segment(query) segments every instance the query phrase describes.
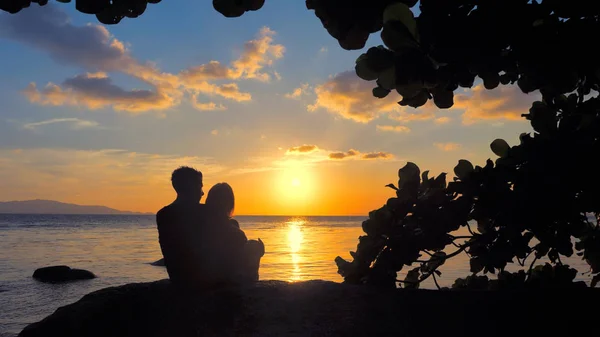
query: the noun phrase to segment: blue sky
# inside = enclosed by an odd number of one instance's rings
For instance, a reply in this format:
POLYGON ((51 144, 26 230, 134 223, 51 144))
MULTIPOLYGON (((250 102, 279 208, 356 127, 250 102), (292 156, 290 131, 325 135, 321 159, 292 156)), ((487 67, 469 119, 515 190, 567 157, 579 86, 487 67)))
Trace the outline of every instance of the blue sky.
POLYGON ((441 111, 429 104, 419 109, 401 107, 394 103, 402 98, 394 93, 381 101, 370 96, 374 83, 359 80, 353 73, 354 60, 369 47, 380 44, 379 34, 372 34, 364 51, 345 51, 324 29, 312 11, 306 10, 304 1, 267 1, 262 10, 229 20, 214 10, 210 1, 179 0, 150 5, 142 16, 111 26, 101 26, 94 17, 77 12, 72 4, 50 4, 42 8, 34 4, 15 15, 0 12, 0 42, 3 60, 0 64, 0 176, 0 200, 43 198, 88 204, 102 204, 124 209, 154 211, 173 197, 168 181, 170 171, 178 165, 191 164, 204 171, 208 185, 218 181, 231 181, 238 198, 238 212, 249 214, 362 214, 384 202, 389 193, 381 185, 397 180, 396 170, 410 160, 427 169, 450 172, 460 157, 480 163, 492 155, 487 145, 495 138, 504 138, 514 145, 520 133, 531 131, 528 123, 519 117, 538 96, 523 94, 510 85, 486 92, 478 82, 473 90, 457 92, 455 108, 441 111), (302 186, 288 186, 290 180, 302 180, 302 186), (344 159, 335 159, 335 153, 345 153, 344 159), (297 149, 301 145, 309 145, 304 152, 297 149))

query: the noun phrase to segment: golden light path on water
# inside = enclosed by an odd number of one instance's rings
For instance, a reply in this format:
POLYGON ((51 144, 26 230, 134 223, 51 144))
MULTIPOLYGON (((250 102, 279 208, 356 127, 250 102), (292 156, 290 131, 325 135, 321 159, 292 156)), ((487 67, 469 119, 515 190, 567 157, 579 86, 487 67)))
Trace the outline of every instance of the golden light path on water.
POLYGON ((302 225, 304 225, 305 221, 301 219, 298 219, 287 222, 288 232, 287 236, 290 250, 291 262, 293 266, 292 277, 291 275, 290 281, 297 281, 301 280, 300 268, 301 258, 300 252, 302 248, 303 236, 302 229, 302 225))
POLYGON ((355 224, 361 220, 343 218, 326 220, 307 217, 282 217, 279 222, 262 222, 257 219, 255 225, 249 226, 241 219, 240 225, 249 239, 261 238, 265 245, 266 252, 261 260, 260 279, 265 280, 282 280, 293 282, 315 279, 323 279, 341 282, 342 278, 337 272, 337 267, 334 261, 337 255, 349 258, 349 251, 356 249, 357 239, 363 230, 355 224))

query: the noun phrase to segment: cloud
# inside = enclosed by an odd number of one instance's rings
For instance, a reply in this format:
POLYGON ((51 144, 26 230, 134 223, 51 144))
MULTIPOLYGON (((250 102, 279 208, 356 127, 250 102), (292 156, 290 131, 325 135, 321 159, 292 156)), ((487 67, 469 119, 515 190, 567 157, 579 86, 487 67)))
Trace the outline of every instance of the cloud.
MULTIPOLYGON (((367 123, 383 115, 392 120, 406 123, 420 121, 432 121, 438 125, 450 122, 450 117, 435 117, 439 110, 430 99, 423 107, 416 108, 399 106, 397 102, 402 97, 393 92, 383 99, 374 98, 371 91, 375 85, 373 81, 365 81, 357 77, 354 71, 348 71, 337 74, 322 84, 315 86, 314 91, 316 97, 315 101, 306 107, 310 111, 323 110, 350 120, 363 123, 367 123)), ((501 86, 493 90, 487 90, 480 84, 463 93, 457 92, 454 99, 455 104, 449 111, 464 110, 462 117, 464 124, 470 124, 483 120, 522 120, 521 114, 526 113, 530 107, 532 102, 540 99, 540 94, 524 95, 516 85, 501 86)), ((293 96, 298 96, 300 91, 287 94, 293 96)))
POLYGON ((303 84, 299 87, 294 89, 291 93, 287 93, 284 95, 286 98, 295 99, 301 99, 299 98, 303 95, 309 94, 308 93, 309 86, 308 83, 304 83, 306 84, 303 84))
POLYGON ((388 132, 407 133, 411 131, 411 129, 406 126, 402 125, 393 126, 391 125, 377 125, 376 128, 381 131, 388 132))
POLYGON ((434 146, 443 151, 444 151, 448 152, 457 150, 462 147, 461 146, 461 145, 457 143, 447 142, 449 143, 434 143, 434 146))
POLYGON ((216 136, 217 134, 218 136, 219 132, 217 129, 215 129, 211 131, 211 134, 216 136))
POLYGON ((302 155, 311 163, 321 162, 329 160, 356 159, 387 159, 394 158, 392 154, 385 152, 375 152, 361 153, 360 151, 353 149, 346 151, 333 151, 322 149, 315 145, 302 145, 289 148, 285 154, 288 155, 302 155))
POLYGON ((424 106, 418 109, 400 106, 397 102, 401 97, 394 92, 390 93, 387 97, 380 99, 373 96, 372 90, 375 85, 373 81, 364 81, 357 76, 354 71, 347 71, 336 75, 324 83, 315 87, 316 100, 306 108, 310 111, 315 111, 322 109, 329 112, 354 121, 363 123, 367 123, 385 114, 390 119, 404 123, 414 121, 424 121, 433 119, 437 110, 434 104, 429 102, 424 106))
MULTIPOLYGON (((93 24, 82 26, 73 25, 67 14, 54 5, 50 4, 43 8, 33 7, 14 15, 0 15, 0 37, 29 45, 46 53, 57 62, 86 69, 91 72, 68 79, 61 84, 49 83, 42 89, 38 90, 35 83, 24 90, 26 97, 33 103, 44 105, 65 105, 80 106, 92 109, 110 107, 117 111, 139 112, 155 110, 165 110, 177 105, 186 97, 195 98, 199 95, 218 96, 224 99, 240 102, 251 101, 251 94, 240 91, 237 83, 218 84, 213 81, 254 79, 267 82, 272 76, 266 69, 283 56, 285 48, 281 45, 273 43, 275 32, 267 27, 262 28, 255 39, 246 42, 239 58, 233 61, 229 67, 213 60, 205 64, 189 67, 176 74, 161 71, 156 65, 149 62, 141 62, 134 58, 125 43, 112 36, 104 26, 93 24), (106 73, 120 73, 135 78, 150 88, 126 90, 113 83, 106 73), (97 76, 91 76, 94 72, 97 76)), ((222 104, 200 103, 197 107, 201 109, 222 109, 222 104)))
POLYGON ((352 149, 346 152, 333 152, 329 154, 329 158, 332 159, 343 159, 345 158, 357 156, 359 153, 358 151, 352 149))
POLYGON ((541 99, 539 93, 531 94, 528 95, 521 92, 517 85, 500 86, 493 90, 486 90, 481 83, 471 89, 470 93, 456 95, 455 100, 455 107, 465 110, 462 116, 463 124, 471 124, 485 120, 524 120, 520 115, 524 113, 527 113, 533 101, 541 99))
POLYGON ((192 104, 195 109, 202 111, 220 111, 228 109, 224 106, 225 105, 215 103, 213 102, 201 103, 197 101, 196 97, 195 96, 192 100, 192 104))
POLYGON ((62 106, 64 105, 79 106, 91 109, 98 109, 106 107, 111 107, 116 111, 139 112, 153 110, 163 110, 171 107, 175 105, 175 98, 160 90, 155 91, 138 89, 127 91, 113 84, 110 78, 106 77, 98 76, 98 74, 82 74, 68 79, 64 81, 62 87, 51 82, 39 91, 35 83, 30 83, 23 92, 30 101, 42 105, 62 106))
POLYGON ((354 71, 347 71, 336 75, 324 83, 315 87, 316 100, 306 108, 310 111, 316 111, 321 109, 340 116, 357 122, 366 123, 376 118, 383 113, 399 110, 400 107, 392 95, 382 99, 375 98, 372 94, 373 82, 364 81, 357 76, 354 71))
MULTIPOLYGON (((214 60, 202 65, 191 67, 182 71, 180 74, 181 79, 189 85, 193 87, 196 83, 211 80, 226 79, 230 80, 245 79, 257 79, 263 81, 269 81, 271 77, 270 73, 263 72, 264 68, 272 65, 274 61, 282 58, 285 50, 284 46, 280 44, 273 44, 274 31, 267 27, 263 27, 258 34, 257 38, 249 41, 244 44, 244 48, 238 59, 233 61, 231 67, 227 67, 219 62, 214 60)), ((279 74, 274 72, 273 76, 280 78, 279 74)))
POLYGON ((370 153, 366 153, 362 155, 362 158, 365 159, 388 159, 393 157, 393 155, 389 153, 385 152, 374 152, 370 153))
POLYGON ((40 127, 53 124, 69 124, 71 129, 75 129, 75 130, 87 128, 95 128, 100 126, 97 122, 89 120, 84 120, 76 118, 58 118, 56 119, 44 120, 44 121, 28 123, 24 124, 23 127, 25 129, 34 130, 40 127))
POLYGON ((27 44, 48 53, 50 57, 58 62, 69 65, 74 64, 87 68, 103 69, 109 71, 121 69, 136 61, 130 56, 123 43, 111 36, 108 30, 103 25, 90 25, 78 26, 72 24, 68 15, 57 6, 50 4, 43 7, 33 6, 15 15, 1 15, 0 20, 0 36, 27 44))
POLYGON ((346 152, 333 152, 329 154, 329 159, 334 160, 339 160, 351 158, 356 159, 368 160, 375 159, 390 159, 394 157, 391 153, 383 152, 376 152, 362 153, 356 150, 352 149, 346 152))
POLYGON ((319 150, 319 148, 315 145, 302 145, 300 146, 292 147, 287 150, 286 153, 287 154, 302 153, 309 153, 314 152, 319 150))
POLYGON ((441 117, 434 119, 434 121, 437 124, 446 124, 450 122, 451 120, 451 118, 447 117, 441 117))
POLYGON ((269 81, 271 76, 267 73, 261 72, 264 66, 268 66, 272 65, 273 61, 282 58, 286 48, 280 44, 273 44, 274 31, 267 27, 263 27, 260 31, 257 39, 249 41, 244 44, 244 49, 240 57, 232 64, 237 76, 243 76, 246 78, 255 78, 262 81, 269 81))

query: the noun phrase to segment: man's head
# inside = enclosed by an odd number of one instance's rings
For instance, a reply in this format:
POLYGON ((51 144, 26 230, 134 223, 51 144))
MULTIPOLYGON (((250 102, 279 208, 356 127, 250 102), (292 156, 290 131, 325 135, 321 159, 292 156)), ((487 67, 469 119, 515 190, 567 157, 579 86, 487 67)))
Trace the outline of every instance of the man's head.
POLYGON ((172 185, 177 193, 179 199, 183 199, 188 201, 199 202, 204 194, 202 189, 203 185, 202 180, 202 173, 191 167, 182 166, 173 171, 171 178, 172 185))

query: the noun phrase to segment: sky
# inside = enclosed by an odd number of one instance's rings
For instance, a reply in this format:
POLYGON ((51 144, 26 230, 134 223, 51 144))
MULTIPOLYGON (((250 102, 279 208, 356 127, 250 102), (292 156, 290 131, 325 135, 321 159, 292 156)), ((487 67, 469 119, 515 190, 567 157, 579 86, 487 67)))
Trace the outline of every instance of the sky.
MULTIPOLYGON (((432 173, 451 172, 459 159, 467 159, 476 164, 484 164, 487 158, 495 158, 488 145, 497 137, 515 145, 521 132, 532 132, 528 123, 520 117, 539 96, 522 94, 516 86, 505 86, 489 91, 477 80, 474 88, 455 92, 455 106, 443 111, 429 103, 418 109, 397 105, 401 97, 394 92, 382 100, 372 97, 373 82, 361 81, 354 73, 354 60, 370 47, 382 44, 378 34, 372 34, 363 50, 346 52, 326 31, 312 11, 306 10, 304 1, 267 1, 262 9, 237 18, 226 18, 214 10, 210 1, 178 0, 149 5, 145 13, 136 19, 123 19, 119 25, 103 26, 94 17, 75 11, 74 5, 51 2, 42 8, 34 4, 15 15, 0 12, 0 201, 46 199, 88 205, 103 205, 124 210, 155 212, 176 198, 169 181, 172 170, 184 164, 200 169, 204 176, 205 193, 216 182, 228 182, 236 192, 236 215, 364 215, 384 204, 394 193, 384 185, 398 182, 397 170, 409 161, 432 173)), ((457 33, 456 39, 468 38, 467 32, 457 33)))

